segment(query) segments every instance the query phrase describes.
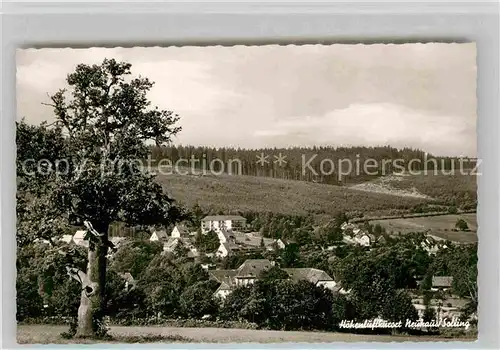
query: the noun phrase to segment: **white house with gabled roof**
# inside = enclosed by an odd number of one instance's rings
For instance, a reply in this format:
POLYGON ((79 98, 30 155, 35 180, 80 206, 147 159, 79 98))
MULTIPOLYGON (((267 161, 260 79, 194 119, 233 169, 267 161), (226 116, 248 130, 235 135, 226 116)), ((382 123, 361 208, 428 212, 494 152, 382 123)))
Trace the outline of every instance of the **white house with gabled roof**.
POLYGON ((160 230, 158 231, 154 231, 150 237, 149 241, 150 240, 152 242, 156 242, 158 241, 163 242, 167 240, 168 240, 168 236, 166 232, 164 230, 160 230))
POLYGON ((184 237, 188 237, 190 233, 188 229, 185 226, 181 225, 176 225, 173 229, 172 228, 171 237, 177 238, 184 237))

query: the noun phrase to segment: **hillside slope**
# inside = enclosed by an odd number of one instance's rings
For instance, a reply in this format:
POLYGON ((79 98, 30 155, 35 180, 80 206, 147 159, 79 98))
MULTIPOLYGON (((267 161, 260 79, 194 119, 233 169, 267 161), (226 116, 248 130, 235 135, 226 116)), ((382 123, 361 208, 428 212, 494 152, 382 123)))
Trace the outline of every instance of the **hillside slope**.
POLYGON ((430 174, 396 175, 383 176, 372 181, 351 186, 349 188, 363 190, 369 192, 391 194, 419 198, 433 199, 437 202, 447 205, 453 205, 467 209, 474 209, 477 201, 477 177, 473 175, 465 175, 459 174, 449 175, 428 173, 430 174))
POLYGON ((416 205, 429 202, 426 198, 403 197, 394 195, 374 193, 343 187, 299 181, 247 176, 234 176, 228 175, 212 176, 174 175, 158 175, 158 180, 177 201, 190 207, 197 203, 203 208, 215 212, 237 212, 254 211, 258 212, 269 211, 277 213, 302 215, 308 213, 332 215, 337 211, 355 212, 373 215, 394 213, 398 211, 412 208, 416 205))

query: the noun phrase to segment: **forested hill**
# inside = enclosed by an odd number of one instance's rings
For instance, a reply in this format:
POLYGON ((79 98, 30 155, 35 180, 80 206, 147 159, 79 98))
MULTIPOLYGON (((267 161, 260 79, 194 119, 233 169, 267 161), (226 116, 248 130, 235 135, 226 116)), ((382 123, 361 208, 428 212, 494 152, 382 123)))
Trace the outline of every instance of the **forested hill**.
MULTIPOLYGON (((151 152, 153 162, 164 160, 163 164, 167 164, 165 159, 174 164, 180 160, 185 160, 179 165, 191 167, 192 163, 195 169, 203 169, 232 174, 258 176, 315 182, 340 185, 348 183, 357 183, 367 181, 382 175, 387 175, 403 169, 416 171, 424 169, 425 160, 436 160, 427 162, 427 169, 434 170, 436 162, 438 169, 450 169, 453 162, 458 169, 458 159, 449 157, 438 157, 417 149, 406 148, 400 149, 388 146, 372 147, 306 147, 249 149, 201 147, 189 146, 169 146, 167 147, 152 147, 151 152), (185 163, 191 159, 195 160, 191 163, 185 163), (368 168, 364 169, 364 164, 368 164, 368 168), (340 176, 339 173, 350 174, 340 176), (280 155, 283 161, 279 163, 280 155), (262 156, 267 158, 258 158, 262 156)), ((469 160, 465 163, 467 168, 473 168, 475 160, 469 160)))

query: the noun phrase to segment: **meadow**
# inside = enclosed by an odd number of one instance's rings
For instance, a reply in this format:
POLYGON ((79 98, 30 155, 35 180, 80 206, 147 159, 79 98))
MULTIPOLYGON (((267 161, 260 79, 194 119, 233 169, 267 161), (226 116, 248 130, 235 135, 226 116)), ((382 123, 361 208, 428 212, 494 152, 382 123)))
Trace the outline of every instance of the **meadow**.
POLYGON ((221 212, 270 212, 285 214, 304 215, 309 213, 332 215, 339 211, 352 212, 360 212, 368 216, 395 214, 399 211, 407 211, 419 204, 428 203, 429 199, 406 197, 396 195, 375 193, 353 189, 346 187, 293 180, 249 176, 223 175, 212 175, 200 176, 173 174, 171 175, 158 175, 158 180, 177 201, 190 207, 197 203, 206 211, 221 212))
MULTIPOLYGON (((151 326, 145 327, 120 327, 116 326, 109 328, 112 339, 104 341, 81 339, 63 339, 59 334, 67 330, 67 326, 47 325, 19 325, 17 329, 17 343, 22 344, 71 344, 114 343, 245 343, 281 343, 290 342, 313 343, 336 342, 367 342, 436 341, 458 340, 434 336, 375 335, 323 332, 282 331, 239 329, 211 328, 155 327, 151 326)), ((470 341, 478 339, 462 338, 463 341, 470 341)))
POLYGON ((475 213, 469 213, 465 214, 459 214, 409 218, 401 218, 385 220, 374 220, 369 222, 372 224, 379 224, 386 229, 387 232, 395 234, 399 233, 404 234, 411 232, 428 232, 429 234, 440 238, 462 243, 477 242, 477 218, 475 213), (469 227, 469 231, 454 231, 455 225, 458 219, 464 219, 467 223, 469 227))

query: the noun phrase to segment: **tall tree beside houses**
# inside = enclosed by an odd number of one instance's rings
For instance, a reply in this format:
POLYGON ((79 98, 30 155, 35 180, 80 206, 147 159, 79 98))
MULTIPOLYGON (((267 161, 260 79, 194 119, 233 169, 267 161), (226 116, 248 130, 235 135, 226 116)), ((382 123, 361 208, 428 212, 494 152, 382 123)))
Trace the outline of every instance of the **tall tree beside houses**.
POLYGON ((66 232, 71 225, 86 228, 85 240, 89 241, 87 270, 82 271, 72 265, 68 253, 68 273, 82 284, 82 290, 78 316, 77 336, 86 337, 98 335, 102 329, 102 321, 105 311, 106 277, 106 256, 112 245, 108 238, 108 229, 113 222, 122 222, 128 226, 168 225, 183 215, 152 174, 145 173, 138 160, 146 158, 150 149, 146 143, 151 140, 159 146, 166 145, 180 129, 176 124, 179 118, 174 112, 152 107, 146 96, 154 84, 146 78, 131 78, 131 64, 106 58, 100 65, 79 64, 66 80, 68 88, 60 90, 51 96, 47 105, 54 109, 55 123, 36 126, 28 125, 23 121, 17 123, 18 181, 18 229, 17 236, 19 244, 38 238, 51 239, 66 232), (47 163, 38 163, 40 159, 59 160, 57 172, 47 163))

